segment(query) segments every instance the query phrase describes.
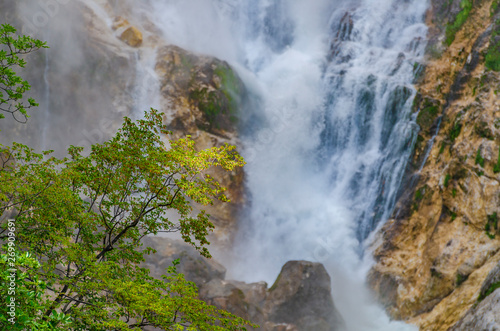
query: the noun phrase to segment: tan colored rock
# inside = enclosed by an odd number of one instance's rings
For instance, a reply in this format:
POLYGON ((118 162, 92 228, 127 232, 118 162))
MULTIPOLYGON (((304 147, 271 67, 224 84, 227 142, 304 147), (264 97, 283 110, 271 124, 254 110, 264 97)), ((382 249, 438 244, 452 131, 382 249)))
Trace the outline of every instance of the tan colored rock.
POLYGON ((142 32, 134 26, 130 26, 120 35, 120 39, 132 47, 138 47, 142 44, 143 40, 142 32))
MULTIPOLYGON (((499 158, 500 129, 498 124, 500 74, 485 69, 482 53, 488 45, 489 33, 488 27, 492 22, 489 12, 491 1, 475 3, 469 19, 457 34, 454 43, 438 57, 430 58, 425 73, 418 86, 421 98, 417 102, 423 110, 425 104, 439 104, 438 116, 445 105, 440 129, 424 166, 418 174, 418 180, 412 192, 400 205, 406 207, 396 218, 387 222, 373 240, 373 251, 376 262, 369 275, 368 281, 393 318, 402 319, 419 326, 421 330, 447 330, 461 319, 476 302, 483 283, 492 268, 497 265, 500 258, 500 231, 494 228, 494 214, 500 215, 500 175, 492 171, 499 158)), ((435 122, 421 120, 426 126, 420 134, 424 141, 432 136, 436 128, 437 115, 435 122)), ((417 148, 413 162, 416 170, 426 151, 426 144, 422 143, 417 148)))
POLYGON ((121 16, 118 16, 113 23, 112 28, 113 30, 117 30, 121 28, 123 28, 127 26, 130 26, 130 24, 128 20, 121 16))
POLYGON ((452 331, 487 330, 500 330, 500 290, 497 290, 489 296, 476 307, 472 308, 463 319, 462 319, 454 326, 449 330, 452 331))

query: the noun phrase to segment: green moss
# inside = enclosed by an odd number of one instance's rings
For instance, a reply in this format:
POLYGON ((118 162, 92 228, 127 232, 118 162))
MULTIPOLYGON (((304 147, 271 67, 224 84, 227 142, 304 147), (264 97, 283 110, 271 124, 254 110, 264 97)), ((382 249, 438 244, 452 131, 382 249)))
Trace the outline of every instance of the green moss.
POLYGON ((455 198, 457 193, 457 191, 454 187, 452 190, 452 197, 455 198))
POLYGON ((452 222, 456 219, 457 215, 456 212, 450 211, 450 217, 452 222))
POLYGON ((446 37, 445 40, 446 45, 449 46, 453 43, 456 34, 460 29, 466 21, 472 9, 472 0, 461 0, 460 6, 462 9, 457 15, 453 23, 448 23, 445 34, 446 37))
POLYGON ((454 124, 450 131, 449 136, 450 142, 451 140, 452 144, 459 135, 461 131, 462 125, 461 120, 460 122, 461 117, 459 114, 455 120, 454 124))
POLYGON ((487 235, 490 239, 494 239, 498 230, 498 217, 496 212, 492 213, 494 214, 487 215, 487 221, 485 225, 485 231, 487 235))
POLYGON ((450 174, 446 174, 444 181, 444 186, 445 188, 448 187, 450 178, 451 178, 450 174))
POLYGON ((490 10, 490 15, 493 16, 496 12, 499 7, 500 3, 500 0, 494 0, 491 5, 490 10))
POLYGON ((427 130, 433 125, 434 121, 437 116, 439 112, 440 106, 434 102, 428 99, 425 99, 423 103, 422 109, 420 111, 417 117, 417 123, 421 128, 423 130, 427 130))
POLYGON ((494 165, 493 170, 493 171, 495 174, 500 172, 500 149, 499 147, 499 151, 497 159, 497 163, 494 165))
POLYGON ((493 140, 494 138, 493 134, 488 125, 489 124, 483 121, 482 121, 474 125, 475 132, 476 132, 480 137, 490 139, 488 140, 493 140))
POLYGON ((281 277, 281 273, 280 273, 277 278, 273 284, 269 289, 268 291, 271 292, 275 290, 276 289, 281 277))
POLYGON ((444 151, 447 145, 444 141, 442 143, 441 141, 440 151, 439 149, 439 154, 442 154, 444 151))
POLYGON ((497 289, 500 288, 500 280, 499 282, 493 283, 484 294, 480 294, 478 298, 478 302, 482 301, 483 300, 497 289))
POLYGON ((216 118, 221 112, 223 106, 220 99, 215 91, 211 91, 209 92, 207 88, 203 87, 204 88, 192 90, 189 95, 190 99, 197 103, 199 109, 205 114, 210 126, 218 127, 218 123, 216 122, 216 118))
POLYGON ((468 279, 468 275, 463 275, 459 273, 457 273, 456 278, 456 284, 457 288, 459 286, 468 279))
POLYGON ((484 161, 485 161, 483 157, 481 155, 481 149, 479 148, 476 155, 475 160, 475 164, 477 165, 481 165, 479 166, 484 167, 484 161))
MULTIPOLYGON (((500 22, 496 21, 495 24, 496 26, 492 32, 490 40, 490 44, 486 52, 485 59, 485 66, 489 69, 495 71, 500 71, 500 39, 496 38, 500 33, 500 22)), ((497 2, 497 8, 498 6, 498 0, 497 2)))
POLYGON ((498 229, 498 220, 497 213, 495 212, 492 214, 487 216, 488 222, 489 224, 490 222, 495 230, 496 232, 498 229))
POLYGON ((421 188, 419 189, 415 192, 415 199, 418 203, 419 202, 422 200, 423 196, 423 190, 425 189, 421 188))
POLYGON ((434 191, 430 189, 428 185, 424 185, 417 190, 415 191, 413 205, 412 203, 413 209, 413 211, 417 211, 422 201, 427 202, 431 199, 433 192, 434 191))
MULTIPOLYGON (((203 112, 208 123, 208 127, 204 124, 200 128, 206 130, 214 128, 220 129, 228 125, 229 121, 233 123, 237 121, 237 113, 239 105, 239 97, 242 89, 242 85, 239 79, 231 68, 226 64, 219 64, 214 70, 213 75, 220 78, 220 85, 214 86, 214 89, 210 90, 207 87, 195 88, 190 91, 189 96, 190 101, 196 104, 200 110, 203 112)), ((190 66, 189 58, 181 58, 183 65, 190 66)))
POLYGON ((220 78, 221 82, 221 90, 229 102, 230 112, 232 114, 236 113, 238 106, 238 97, 241 93, 241 84, 239 79, 231 68, 228 66, 219 65, 214 71, 214 74, 220 78))

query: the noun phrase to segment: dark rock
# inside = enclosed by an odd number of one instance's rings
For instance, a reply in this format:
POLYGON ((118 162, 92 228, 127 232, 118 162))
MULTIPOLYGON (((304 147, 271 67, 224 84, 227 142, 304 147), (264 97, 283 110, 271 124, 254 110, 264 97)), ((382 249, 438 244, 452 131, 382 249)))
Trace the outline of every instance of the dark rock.
POLYGON ((243 282, 231 280, 224 280, 226 269, 215 260, 204 258, 191 246, 181 241, 162 237, 146 237, 143 239, 144 247, 153 247, 157 252, 146 256, 143 265, 149 269, 153 277, 160 279, 166 274, 166 269, 171 266, 174 259, 181 259, 176 271, 184 274, 187 280, 195 282, 199 289, 199 297, 209 304, 260 325, 260 330, 269 331, 333 331, 340 330, 343 326, 343 320, 335 308, 331 294, 331 282, 330 277, 322 264, 303 261, 289 261, 283 267, 274 285, 268 290, 266 282, 261 282, 248 284, 243 282))
POLYGON ((329 276, 322 264, 303 261, 289 261, 284 266, 274 285, 269 290, 269 294, 266 300, 265 306, 265 310, 271 322, 291 323, 297 326, 299 330, 326 330, 330 331, 337 330, 338 326, 342 324, 342 320, 334 305, 331 295, 331 281, 329 276))

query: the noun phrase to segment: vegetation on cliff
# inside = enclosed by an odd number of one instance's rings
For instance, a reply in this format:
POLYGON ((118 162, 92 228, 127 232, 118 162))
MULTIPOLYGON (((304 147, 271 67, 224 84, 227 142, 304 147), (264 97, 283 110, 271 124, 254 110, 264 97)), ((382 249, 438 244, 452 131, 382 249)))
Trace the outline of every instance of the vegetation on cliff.
MULTIPOLYGON (((370 283, 380 294, 392 317, 407 320, 425 330, 448 330, 458 323, 476 303, 480 291, 483 299, 486 291, 480 290, 489 272, 500 263, 500 243, 498 233, 498 225, 500 186, 500 160, 498 115, 500 78, 498 70, 500 55, 499 0, 434 0, 428 13, 429 41, 424 73, 417 80, 418 93, 414 105, 420 130, 411 166, 407 174, 411 178, 397 215, 384 226, 379 235, 383 238, 375 250, 376 264, 370 273, 370 283)), ((489 287, 491 294, 495 289, 495 281, 489 287)), ((471 310, 471 314, 479 314, 479 310, 471 310)))
MULTIPOLYGON (((174 266, 168 269, 164 280, 153 279, 147 269, 139 267, 145 256, 153 251, 149 248, 141 249, 141 239, 145 236, 162 232, 179 232, 184 240, 195 247, 204 256, 209 257, 207 234, 214 228, 208 216, 203 210, 193 213, 192 203, 209 206, 214 200, 227 201, 223 187, 205 171, 216 166, 229 172, 245 163, 230 145, 196 151, 190 138, 169 141, 167 149, 164 139, 169 134, 162 122, 162 113, 152 110, 136 123, 126 117, 120 130, 110 141, 93 145, 89 153, 84 153, 83 148, 70 146, 67 158, 60 159, 50 156, 51 152, 36 153, 29 147, 15 143, 9 147, 0 145, 0 241, 4 244, 0 251, 0 277, 2 281, 0 300, 0 328, 12 330, 126 330, 152 326, 168 330, 243 330, 247 321, 209 305, 199 300, 196 286, 177 273, 174 266)), ((16 89, 19 99, 27 89, 16 89)), ((4 26, 14 34, 14 28, 4 26)))

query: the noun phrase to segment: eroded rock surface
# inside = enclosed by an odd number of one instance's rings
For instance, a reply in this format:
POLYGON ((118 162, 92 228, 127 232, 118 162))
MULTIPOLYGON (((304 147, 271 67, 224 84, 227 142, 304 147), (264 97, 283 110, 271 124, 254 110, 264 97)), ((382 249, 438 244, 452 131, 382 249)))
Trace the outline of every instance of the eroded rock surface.
POLYGON ((445 1, 437 0, 432 2, 427 21, 431 28, 426 67, 417 84, 418 92, 414 109, 418 112, 417 121, 421 129, 407 178, 406 191, 399 202, 393 219, 389 220, 375 237, 373 247, 376 263, 369 274, 369 282, 393 318, 406 320, 419 326, 423 330, 446 330, 458 322, 476 304, 484 281, 500 260, 500 246, 498 220, 500 213, 500 167, 499 163, 500 121, 500 74, 485 67, 486 55, 494 41, 494 31, 498 31, 498 8, 492 13, 492 1, 474 1, 463 26, 452 36, 446 22, 452 22, 457 15, 465 10, 459 1, 445 1))
POLYGON ((495 331, 500 330, 500 289, 498 289, 481 302, 475 307, 468 311, 466 315, 455 325, 449 331, 467 331, 474 330, 495 331))

